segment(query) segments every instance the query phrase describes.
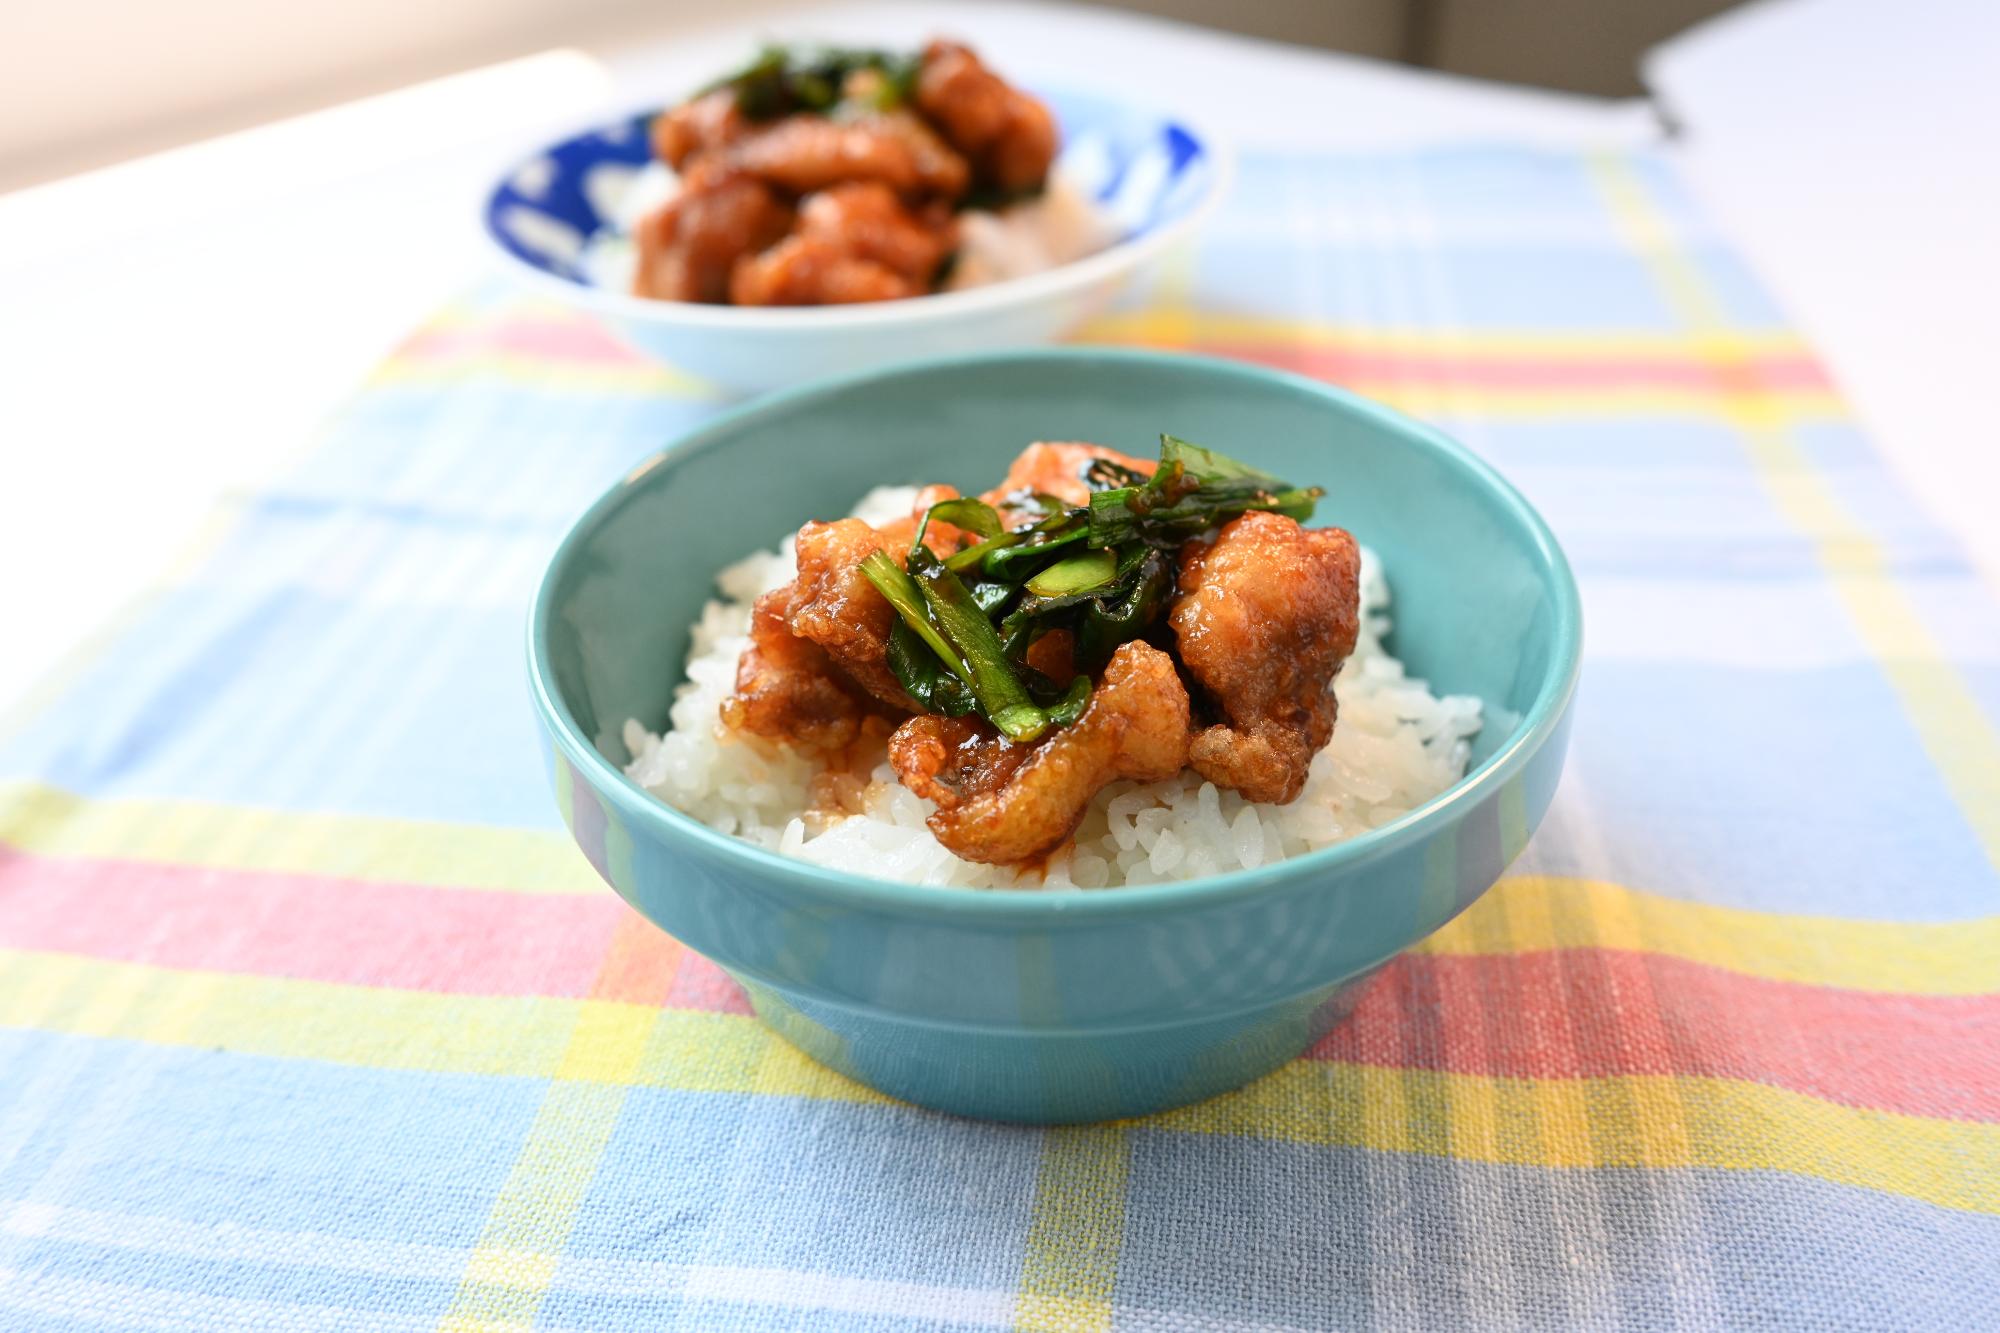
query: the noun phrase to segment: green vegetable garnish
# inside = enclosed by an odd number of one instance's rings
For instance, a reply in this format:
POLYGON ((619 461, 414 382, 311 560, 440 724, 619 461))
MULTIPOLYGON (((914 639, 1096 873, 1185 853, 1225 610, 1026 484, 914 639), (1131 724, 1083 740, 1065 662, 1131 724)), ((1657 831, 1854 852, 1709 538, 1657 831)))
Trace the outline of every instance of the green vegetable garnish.
POLYGON ((996 551, 1025 541, 1029 534, 1025 531, 1005 534, 982 541, 951 555, 944 563, 955 572, 962 572, 981 564, 986 556, 996 551))
POLYGON ((912 556, 911 577, 922 592, 929 615, 968 669, 968 681, 987 719, 1012 741, 1035 740, 1048 725, 1048 717, 1030 698, 1025 686, 1007 660, 998 633, 957 575, 924 551, 912 556))
POLYGON ((950 524, 990 540, 1004 536, 1004 528, 998 512, 977 498, 959 497, 932 505, 926 510, 912 539, 912 552, 922 545, 932 521, 950 524))
POLYGON ((861 562, 861 571, 898 612, 905 624, 930 646, 940 661, 962 680, 971 682, 971 674, 929 619, 921 586, 885 553, 876 550, 861 562))
POLYGON ((921 54, 850 48, 768 45, 745 67, 701 89, 702 94, 733 88, 738 109, 751 121, 765 121, 792 113, 831 114, 858 105, 860 110, 887 111, 911 101, 921 66, 921 54))
POLYGON ((1085 606, 1076 629, 1076 662, 1081 669, 1094 670, 1102 667, 1120 644, 1143 635, 1158 617, 1175 588, 1175 570, 1173 560, 1157 549, 1143 548, 1145 553, 1129 577, 1120 579, 1118 595, 1093 597, 1085 606))
POLYGON ((1069 726, 1080 718, 1087 707, 1093 687, 1088 676, 1079 675, 1073 681, 1062 697, 1046 709, 1049 724, 1053 726, 1069 726))
POLYGON ((1321 489, 1296 487, 1240 461, 1173 437, 1162 435, 1160 467, 1150 477, 1110 460, 1094 460, 1082 476, 1092 492, 1088 506, 1071 506, 1051 495, 1010 494, 1001 509, 967 496, 930 506, 919 525, 905 571, 883 553, 872 554, 861 567, 900 613, 889 642, 888 665, 919 707, 953 716, 977 712, 1012 740, 1026 742, 1079 719, 1091 698, 1091 674, 1079 674, 1065 686, 1027 665, 1030 646, 1053 630, 1071 633, 1078 672, 1099 672, 1121 644, 1152 634, 1175 591, 1181 544, 1250 510, 1269 510, 1300 520, 1310 517, 1321 489), (949 523, 980 539, 942 560, 922 543, 932 522, 949 523), (1002 512, 1035 515, 1007 530, 1002 512))
POLYGON ((1031 572, 1050 562, 1059 551, 1084 542, 1089 535, 1087 524, 1077 520, 1068 520, 1066 529, 1059 527, 1051 530, 1030 533, 1021 542, 995 548, 980 560, 980 570, 986 577, 1010 581, 1023 581, 1031 572))
POLYGON ((982 538, 992 538, 1003 534, 1004 526, 999 514, 993 507, 974 497, 960 497, 943 501, 930 507, 926 514, 926 523, 934 519, 975 533, 982 538))
POLYGON ((1127 484, 1097 491, 1091 496, 1089 546, 1106 547, 1137 539, 1161 546, 1174 546, 1249 510, 1270 510, 1302 522, 1311 516, 1322 488, 1295 488, 1280 479, 1228 457, 1171 436, 1162 435, 1161 462, 1153 477, 1142 484, 1127 484))
POLYGON ((1060 560, 1027 579, 1024 586, 1038 597, 1053 598, 1097 589, 1111 580, 1117 571, 1118 557, 1114 551, 1106 549, 1089 551, 1060 560))
POLYGON ((969 591, 982 612, 992 617, 1001 612, 1015 596, 1019 589, 1005 583, 981 580, 968 584, 969 591))
POLYGON ((962 680, 944 665, 936 653, 907 622, 900 620, 892 627, 887 650, 887 665, 908 694, 925 711, 954 716, 961 716, 977 711, 978 701, 962 680))
POLYGON ((1176 437, 1163 434, 1161 438, 1161 467, 1179 467, 1206 483, 1230 480, 1252 480, 1276 491, 1289 490, 1289 484, 1269 474, 1237 460, 1176 437))

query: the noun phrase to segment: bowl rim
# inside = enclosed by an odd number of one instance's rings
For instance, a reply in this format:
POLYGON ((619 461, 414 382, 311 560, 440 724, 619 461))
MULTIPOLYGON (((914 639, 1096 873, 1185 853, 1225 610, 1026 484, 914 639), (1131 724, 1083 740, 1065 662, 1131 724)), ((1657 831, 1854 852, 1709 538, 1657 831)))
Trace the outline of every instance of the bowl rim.
MULTIPOLYGON (((805 336, 882 327, 910 328, 1058 298, 1136 269, 1205 223, 1228 195, 1235 181, 1236 150, 1204 120, 1142 102, 1118 99, 1122 109, 1173 124, 1194 137, 1211 164, 1207 187, 1184 214, 1148 231, 1042 272, 957 291, 931 293, 898 300, 832 306, 744 307, 644 298, 555 274, 516 255, 496 234, 493 219, 496 196, 523 168, 561 145, 667 109, 664 105, 640 104, 621 114, 570 130, 515 160, 488 185, 479 202, 479 232, 488 247, 514 275, 534 287, 612 318, 704 330, 805 336)), ((1024 86, 1062 94, 1068 90, 1061 82, 1029 79, 1024 86)))
POLYGON ((1215 357, 1137 348, 1074 346, 974 352, 920 359, 812 381, 722 412, 638 463, 576 520, 549 559, 528 616, 528 670, 535 709, 555 748, 601 798, 614 802, 627 817, 653 827, 665 841, 686 839, 784 884, 790 890, 832 906, 910 915, 1053 925, 1150 914, 1162 908, 1195 909, 1256 895, 1281 884, 1357 868, 1429 837, 1517 775, 1563 724, 1576 689, 1582 658, 1582 600, 1569 562, 1545 520, 1494 467, 1442 432, 1343 388, 1297 374, 1215 357), (1105 889, 976 889, 908 883, 828 869, 755 846, 701 823, 637 784, 591 744, 554 686, 547 651, 557 584, 584 543, 658 471, 725 445, 745 426, 881 380, 928 376, 951 370, 1051 360, 1121 366, 1193 368, 1332 400, 1414 445, 1434 451, 1481 483, 1524 529, 1555 590, 1554 649, 1534 701, 1500 747, 1457 783, 1393 820, 1341 842, 1277 862, 1194 879, 1105 889))

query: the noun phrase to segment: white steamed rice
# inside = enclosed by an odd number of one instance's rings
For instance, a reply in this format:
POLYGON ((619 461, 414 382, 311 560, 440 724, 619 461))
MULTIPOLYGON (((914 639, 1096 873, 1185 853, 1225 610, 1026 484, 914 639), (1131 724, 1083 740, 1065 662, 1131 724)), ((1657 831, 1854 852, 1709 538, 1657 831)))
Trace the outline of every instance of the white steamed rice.
MULTIPOLYGON (((837 869, 908 882, 969 887, 1098 888, 1187 879, 1261 865, 1330 845, 1383 824, 1452 786, 1466 771, 1470 738, 1481 727, 1481 701, 1469 696, 1436 696, 1382 648, 1390 596, 1379 561, 1364 548, 1361 577, 1363 618, 1357 647, 1335 681, 1340 715, 1332 743, 1314 758, 1302 796, 1288 805, 1253 804, 1189 771, 1159 784, 1116 782, 1099 791, 1069 847, 1049 860, 1045 875, 962 861, 938 843, 923 821, 935 807, 901 786, 883 757, 863 795, 863 810, 820 829, 806 823, 815 763, 788 750, 737 739, 721 725, 718 711, 732 688, 754 598, 794 577, 792 541, 778 551, 758 553, 722 571, 717 580, 723 597, 708 603, 693 630, 685 683, 679 686, 664 736, 628 720, 623 736, 633 756, 627 774, 663 800, 718 830, 782 854, 837 869)), ((855 514, 880 524, 910 511, 913 488, 878 488, 864 497, 855 514)))

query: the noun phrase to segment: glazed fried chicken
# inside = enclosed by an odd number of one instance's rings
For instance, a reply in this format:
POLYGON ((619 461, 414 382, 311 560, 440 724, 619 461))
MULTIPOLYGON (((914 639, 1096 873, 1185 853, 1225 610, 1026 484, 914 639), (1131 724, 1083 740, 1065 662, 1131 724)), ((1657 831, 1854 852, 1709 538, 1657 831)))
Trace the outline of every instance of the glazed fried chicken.
POLYGON ((949 200, 964 194, 970 174, 966 161, 919 119, 906 112, 887 112, 840 120, 811 116, 791 116, 736 140, 726 148, 729 164, 787 191, 802 195, 852 181, 877 182, 903 195, 933 195, 949 200))
MULTIPOLYGON (((920 518, 931 505, 957 497, 955 488, 939 485, 920 489, 910 518, 898 519, 878 529, 857 518, 805 524, 796 538, 797 573, 793 581, 757 599, 750 624, 751 644, 740 657, 735 692, 722 706, 725 725, 808 750, 835 750, 854 740, 862 717, 871 712, 901 715, 915 707, 886 665, 887 643, 896 613, 861 571, 861 561, 875 551, 887 551, 900 563, 906 558, 920 518)), ((941 555, 954 551, 966 537, 950 524, 931 523, 924 544, 941 555)))
POLYGON ((861 519, 848 518, 832 522, 811 522, 800 529, 796 542, 798 572, 787 618, 792 633, 822 649, 849 679, 878 701, 904 713, 916 709, 886 663, 888 639, 897 613, 861 570, 861 561, 874 552, 886 549, 882 534, 861 519))
POLYGON ((1057 130, 1045 107, 1004 83, 963 46, 939 43, 918 59, 857 52, 770 53, 749 71, 658 116, 650 132, 655 155, 680 174, 678 194, 636 226, 635 294, 663 299, 761 305, 844 304, 918 296, 936 289, 961 238, 955 212, 972 187, 1014 194, 1041 187, 1055 153, 1057 130))
POLYGON ((1033 744, 1010 743, 977 719, 923 715, 906 720, 890 738, 890 759, 905 787, 939 806, 926 821, 939 842, 963 859, 1002 865, 1027 861, 1054 849, 1072 834, 1098 790, 1114 780, 1159 781, 1177 774, 1188 761, 1190 703, 1170 657, 1140 641, 1119 646, 1080 719, 1033 744))
POLYGON ((1012 87, 986 67, 970 49, 957 43, 936 40, 926 49, 916 88, 916 105, 942 130, 946 138, 972 162, 978 183, 1005 193, 1039 188, 1057 152, 1057 132, 1053 118, 1042 102, 1012 87))
POLYGON ((797 585, 790 584, 762 595, 754 605, 750 627, 751 644, 739 658, 734 693, 722 704, 721 717, 726 726, 806 750, 837 750, 856 739, 865 704, 851 684, 835 668, 825 650, 793 633, 789 624, 797 585))
POLYGON ((932 204, 920 213, 911 210, 886 186, 870 181, 837 185, 805 197, 800 207, 797 231, 800 236, 841 245, 859 257, 880 264, 913 281, 927 285, 956 244, 957 225, 949 210, 932 204))
POLYGON ((841 304, 917 295, 928 289, 935 274, 956 243, 956 223, 948 212, 932 210, 921 218, 905 207, 892 189, 877 181, 840 184, 807 196, 801 205, 796 232, 772 247, 737 264, 730 283, 730 298, 739 305, 841 304))
POLYGON ((957 241, 957 225, 946 202, 965 189, 966 163, 919 120, 905 113, 878 114, 854 122, 795 115, 762 130, 745 125, 733 102, 718 104, 711 93, 662 117, 654 129, 657 149, 684 169, 681 191, 637 226, 636 294, 662 299, 755 305, 845 304, 909 297, 927 292, 957 241), (912 207, 905 198, 930 200, 912 207))
POLYGON ((695 156, 728 146, 748 134, 752 126, 739 109, 735 91, 719 89, 686 101, 659 116, 652 126, 652 144, 655 155, 676 171, 682 171, 695 156))
POLYGON ((1180 594, 1169 615, 1182 663, 1227 719, 1196 734, 1190 750, 1190 764, 1205 777, 1256 802, 1290 802, 1303 788, 1311 759, 1332 737, 1337 707, 1330 683, 1355 645, 1358 626, 1359 551, 1351 535, 1340 529, 1305 529, 1283 515, 1251 511, 1223 525, 1212 545, 1188 543, 1181 555, 1180 594))
POLYGON ((728 289, 730 301, 744 306, 853 304, 905 298, 921 294, 924 289, 910 279, 881 264, 859 256, 837 242, 792 235, 759 254, 744 259, 734 269, 728 289))
POLYGON ((636 233, 639 255, 634 281, 635 294, 669 300, 715 302, 728 298, 732 274, 738 261, 778 241, 793 225, 793 209, 767 185, 751 176, 719 169, 696 172, 684 192, 641 220, 636 233))

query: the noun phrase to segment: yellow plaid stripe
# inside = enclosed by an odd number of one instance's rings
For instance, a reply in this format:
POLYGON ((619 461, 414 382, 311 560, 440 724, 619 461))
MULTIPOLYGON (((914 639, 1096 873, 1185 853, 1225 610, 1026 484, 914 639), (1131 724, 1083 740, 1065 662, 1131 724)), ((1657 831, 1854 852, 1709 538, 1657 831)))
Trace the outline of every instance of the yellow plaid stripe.
POLYGON ((1047 1131, 1025 1249, 1016 1310, 1016 1327, 1050 1333, 1101 1333, 1111 1328, 1117 1264, 1122 1245, 1129 1150, 1126 1132, 1117 1126, 1067 1126, 1047 1131))
MULTIPOLYGON (((1959 672, 1951 667, 1912 602, 1888 569, 1886 556, 1816 470, 1788 428, 1788 415, 1780 395, 1738 392, 1723 404, 1775 506, 1800 532, 1813 539, 1821 565, 1861 635, 1880 662, 1916 732, 1996 869, 2000 869, 2000 738, 1959 672)), ((1697 266, 1684 253, 1628 162, 1612 156, 1593 159, 1595 174, 1631 246, 1649 262, 1661 290, 1722 371, 1744 366, 1744 350, 1730 334, 1727 312, 1697 266)))
MULTIPOLYGON (((1682 1075, 1573 1079, 1495 1078, 1322 1062, 1298 1062, 1236 1094, 1142 1122, 1155 1127, 1458 1157, 1526 1166, 1699 1166, 1775 1170, 1889 1191, 1954 1208, 2000 1213, 2000 1125, 1940 1120, 1853 1108, 1758 1084, 1682 1075)), ((0 1025, 394 1069, 566 1079, 598 1086, 746 1092, 881 1104, 889 1099, 816 1065, 748 1017, 600 1001, 439 995, 263 977, 224 975, 21 951, 0 951, 0 1025)))

